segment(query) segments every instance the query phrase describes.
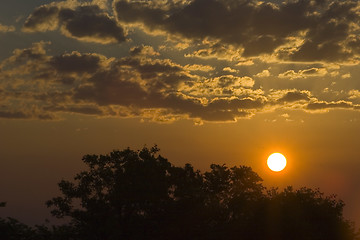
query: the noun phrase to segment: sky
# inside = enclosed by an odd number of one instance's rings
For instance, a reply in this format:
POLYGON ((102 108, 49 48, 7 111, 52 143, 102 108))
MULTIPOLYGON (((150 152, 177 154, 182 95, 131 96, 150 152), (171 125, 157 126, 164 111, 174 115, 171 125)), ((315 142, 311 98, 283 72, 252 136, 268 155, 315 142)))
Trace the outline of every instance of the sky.
POLYGON ((263 178, 265 186, 282 188, 286 186, 319 188, 327 194, 335 194, 346 203, 344 216, 360 225, 360 174, 359 144, 360 122, 360 2, 348 0, 301 0, 279 1, 235 0, 85 0, 53 1, 1 0, 0 7, 0 201, 7 201, 7 207, 0 209, 0 217, 11 216, 29 224, 39 224, 51 216, 43 203, 58 194, 57 183, 62 179, 70 179, 85 167, 80 158, 86 154, 106 154, 115 149, 150 147, 157 143, 162 155, 178 167, 190 162, 195 168, 206 171, 212 163, 249 166, 263 178), (273 152, 282 152, 286 157, 289 165, 280 173, 271 172, 266 165, 266 158, 273 152))

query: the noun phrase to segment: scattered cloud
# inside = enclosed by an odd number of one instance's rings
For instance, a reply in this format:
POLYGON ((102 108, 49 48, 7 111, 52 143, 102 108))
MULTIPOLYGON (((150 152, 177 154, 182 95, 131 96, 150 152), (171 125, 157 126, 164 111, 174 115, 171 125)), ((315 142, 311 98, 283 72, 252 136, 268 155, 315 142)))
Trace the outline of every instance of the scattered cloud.
POLYGON ((17 29, 15 27, 11 25, 11 26, 4 25, 0 23, 0 33, 13 32, 17 29))
POLYGON ((230 72, 231 73, 235 73, 239 71, 237 70, 229 67, 225 67, 224 69, 223 67, 223 71, 230 72))
MULTIPOLYGON (((197 122, 212 121, 236 121, 240 118, 248 118, 260 112, 273 111, 277 109, 302 109, 306 111, 318 111, 339 108, 356 110, 360 107, 350 101, 320 101, 308 90, 287 89, 283 90, 272 90, 268 94, 260 88, 254 88, 255 80, 248 76, 238 76, 236 72, 230 74, 210 77, 198 76, 195 72, 211 71, 215 70, 211 66, 194 64, 181 65, 169 59, 153 58, 160 55, 153 48, 143 45, 131 48, 128 56, 117 58, 109 58, 103 55, 94 53, 81 53, 76 51, 52 56, 48 54, 47 47, 51 43, 39 42, 28 48, 15 50, 11 56, 0 63, 1 68, 0 77, 0 118, 25 119, 41 119, 45 120, 58 119, 65 113, 93 115, 99 117, 137 117, 154 121, 173 121, 181 119, 192 119, 197 122)), ((297 72, 306 75, 318 74, 320 70, 312 68, 297 72)), ((357 90, 351 90, 349 99, 354 99, 359 95, 357 90)))
POLYGON ((340 77, 343 79, 350 78, 351 76, 351 74, 349 73, 345 73, 347 74, 344 74, 340 77))
POLYGON ((256 74, 255 77, 263 78, 264 77, 269 77, 271 75, 269 70, 265 69, 267 70, 263 70, 263 71, 256 74))
POLYGON ((324 68, 311 68, 309 69, 300 70, 296 72, 293 70, 289 70, 283 73, 281 73, 277 76, 280 78, 288 78, 292 80, 295 79, 301 78, 316 77, 322 77, 328 74, 327 70, 324 68))
POLYGON ((188 64, 184 66, 185 69, 191 71, 199 71, 206 72, 213 71, 215 68, 209 65, 191 64, 193 65, 188 64))
POLYGON ((287 113, 283 113, 285 114, 281 114, 280 116, 285 118, 289 118, 291 116, 287 113))
POLYGON ((130 54, 133 56, 159 56, 160 54, 160 53, 154 50, 152 46, 148 46, 143 45, 139 46, 136 46, 131 48, 130 50, 130 54))
POLYGON ((254 65, 254 64, 253 60, 249 59, 245 60, 239 60, 239 62, 235 65, 238 66, 249 66, 254 65))
POLYGON ((351 90, 348 92, 349 96, 350 94, 349 99, 360 99, 360 91, 358 90, 352 89, 354 90, 351 90))

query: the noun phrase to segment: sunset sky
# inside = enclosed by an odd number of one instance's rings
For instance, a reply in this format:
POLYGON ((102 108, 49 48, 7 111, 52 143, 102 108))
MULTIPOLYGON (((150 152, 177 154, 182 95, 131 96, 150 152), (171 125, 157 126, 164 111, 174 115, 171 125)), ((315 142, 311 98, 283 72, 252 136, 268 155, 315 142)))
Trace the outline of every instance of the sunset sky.
POLYGON ((63 179, 70 179, 85 166, 80 162, 83 154, 106 154, 114 149, 150 147, 157 143, 162 155, 178 167, 190 162, 196 169, 208 170, 211 163, 249 166, 263 178, 266 186, 284 187, 288 185, 318 188, 327 194, 337 194, 346 204, 344 216, 360 225, 360 69, 360 3, 356 1, 302 0, 288 1, 224 0, 84 0, 61 1, 39 0, 0 0, 0 201, 7 201, 7 208, 0 208, 0 217, 11 216, 29 224, 40 223, 50 215, 43 202, 59 194, 56 183, 63 179), (271 152, 282 152, 287 158, 288 164, 284 171, 277 173, 271 172, 266 166, 266 159, 271 152))

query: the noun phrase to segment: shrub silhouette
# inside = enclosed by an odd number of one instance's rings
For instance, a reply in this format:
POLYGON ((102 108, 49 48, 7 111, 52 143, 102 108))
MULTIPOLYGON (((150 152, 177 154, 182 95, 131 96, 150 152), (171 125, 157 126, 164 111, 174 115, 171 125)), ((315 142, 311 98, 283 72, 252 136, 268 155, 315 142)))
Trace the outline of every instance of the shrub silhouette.
POLYGON ((159 149, 155 146, 149 149, 145 147, 138 151, 127 149, 120 151, 114 151, 107 155, 87 155, 82 158, 88 169, 76 175, 73 182, 63 180, 58 184, 63 195, 47 201, 47 206, 52 208, 51 212, 55 217, 71 219, 67 227, 72 239, 102 240, 125 239, 239 239, 294 240, 298 239, 307 240, 350 240, 359 239, 353 225, 343 218, 343 202, 334 196, 325 196, 318 190, 303 188, 295 190, 290 187, 281 192, 274 189, 266 190, 262 183, 262 179, 249 167, 244 166, 228 168, 224 165, 211 165, 210 171, 202 173, 188 164, 183 167, 175 167, 169 161, 158 154, 159 149))

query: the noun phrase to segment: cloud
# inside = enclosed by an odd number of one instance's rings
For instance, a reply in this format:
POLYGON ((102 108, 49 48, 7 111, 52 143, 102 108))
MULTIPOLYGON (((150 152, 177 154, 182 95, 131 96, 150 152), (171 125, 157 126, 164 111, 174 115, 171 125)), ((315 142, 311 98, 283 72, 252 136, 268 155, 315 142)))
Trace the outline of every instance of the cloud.
POLYGON ((26 119, 30 117, 25 114, 26 113, 20 112, 3 111, 0 110, 0 118, 15 119, 26 119))
POLYGON ((289 70, 283 73, 281 73, 277 76, 280 78, 288 78, 292 80, 295 79, 301 78, 316 77, 320 77, 324 76, 328 73, 326 69, 324 68, 312 68, 308 69, 300 70, 296 72, 293 70, 289 70))
POLYGON ((349 96, 350 94, 349 99, 360 99, 360 91, 358 90, 352 89, 354 90, 351 90, 348 92, 349 96))
MULTIPOLYGON (((360 40, 351 36, 356 35, 356 27, 359 23, 359 17, 357 12, 358 6, 357 1, 331 1, 327 0, 317 1, 304 0, 286 1, 279 3, 252 1, 204 0, 181 1, 176 4, 172 1, 149 1, 119 0, 114 3, 114 8, 118 21, 123 24, 140 26, 147 31, 180 36, 194 41, 203 40, 213 40, 224 45, 230 45, 238 49, 243 57, 256 57, 262 55, 273 55, 284 61, 317 62, 337 62, 346 61, 353 57, 358 52, 360 40)), ((191 54, 195 56, 207 57, 214 53, 214 49, 207 52, 205 48, 191 54)))
POLYGON ((310 100, 310 93, 307 91, 288 91, 281 97, 276 101, 281 103, 284 102, 290 102, 303 101, 301 100, 306 101, 310 100))
MULTIPOLYGON (((137 47, 131 49, 129 56, 116 59, 110 59, 100 54, 75 52, 49 56, 45 47, 47 43, 42 42, 33 44, 30 48, 14 50, 14 55, 0 63, 7 69, 0 73, 0 79, 7 78, 7 87, 2 87, 0 93, 4 108, 0 117, 5 118, 16 118, 31 119, 35 118, 48 119, 61 118, 59 114, 66 113, 84 114, 98 116, 137 117, 149 117, 163 121, 173 119, 187 118, 205 121, 235 121, 239 118, 252 116, 254 111, 261 109, 265 105, 264 99, 255 96, 237 96, 231 95, 220 97, 211 97, 207 100, 202 96, 191 96, 179 88, 184 84, 196 84, 202 77, 190 74, 190 70, 209 70, 206 65, 188 65, 182 66, 167 59, 152 59, 153 52, 151 48, 137 47), (42 78, 40 78, 37 69, 41 69, 42 78), (31 105, 33 110, 25 111, 31 105), (14 79, 19 79, 15 85, 14 79), (150 117, 150 113, 156 114, 150 117)), ((240 77, 232 75, 226 75, 208 79, 208 83, 214 84, 219 88, 238 90, 254 86, 254 80, 249 77, 240 77)), ((203 85, 204 89, 209 86, 203 85)))
POLYGON ((269 77, 271 75, 269 70, 265 69, 267 70, 263 70, 263 71, 256 74, 255 76, 258 77, 262 78, 265 77, 269 77))
POLYGON ((323 101, 313 102, 309 103, 306 107, 307 110, 314 111, 322 111, 332 109, 352 109, 356 110, 360 109, 360 105, 353 104, 352 102, 344 101, 345 100, 341 100, 339 101, 333 101, 329 102, 323 101))
POLYGON ((46 52, 45 47, 51 43, 40 41, 42 42, 33 43, 31 47, 30 48, 20 49, 16 49, 13 51, 13 55, 3 62, 2 65, 10 63, 20 63, 28 60, 35 61, 41 61, 45 60, 46 56, 46 52))
POLYGON ((315 111, 318 110, 325 110, 338 108, 345 109, 358 109, 359 107, 358 105, 354 105, 350 102, 345 101, 341 100, 342 101, 338 101, 334 102, 335 101, 330 102, 322 101, 316 102, 312 102, 307 105, 306 109, 309 110, 315 111))
POLYGON ((209 65, 191 64, 193 65, 188 64, 184 66, 185 69, 191 71, 198 71, 207 72, 215 70, 213 69, 215 68, 209 65))
POLYGON ((116 43, 120 43, 126 41, 126 34, 123 28, 111 17, 102 9, 96 5, 64 5, 53 3, 54 4, 43 5, 35 9, 25 22, 23 27, 23 31, 28 32, 39 32, 52 31, 57 29, 60 27, 61 31, 65 36, 77 39, 81 41, 92 42, 103 44, 116 43))
POLYGON ((23 29, 23 31, 28 32, 38 32, 51 31, 57 29, 59 21, 58 16, 60 9, 56 6, 44 5, 35 9, 32 14, 28 17, 24 24, 23 29))
POLYGON ((133 56, 159 56, 160 54, 160 53, 155 51, 153 48, 154 47, 142 45, 140 46, 132 47, 130 50, 130 54, 133 56))
POLYGON ((72 106, 53 106, 45 107, 44 109, 45 111, 58 112, 63 112, 76 113, 88 115, 103 115, 104 113, 104 111, 99 107, 95 105, 76 105, 72 106))
POLYGON ((251 89, 254 85, 255 81, 251 78, 247 76, 242 77, 234 75, 220 75, 220 76, 209 78, 199 78, 193 81, 185 81, 179 85, 178 90, 191 96, 196 96, 202 98, 210 99, 215 97, 219 98, 224 97, 239 96, 255 98, 263 98, 264 91, 260 89, 251 89))
POLYGON ((49 120, 54 120, 54 116, 51 113, 43 112, 36 107, 34 106, 24 106, 17 109, 4 109, 4 106, 0 106, 0 120, 1 118, 10 119, 30 119, 49 120))
POLYGON ((214 59, 232 61, 238 61, 240 66, 241 62, 244 65, 251 65, 251 61, 242 61, 241 55, 243 50, 233 46, 224 44, 218 41, 214 41, 204 40, 196 48, 193 52, 185 54, 185 57, 194 57, 204 59, 214 59))
POLYGON ((253 87, 255 82, 252 78, 246 76, 244 77, 239 77, 232 75, 222 75, 224 76, 217 77, 212 80, 216 82, 217 82, 220 87, 229 87, 230 85, 234 87, 253 87))
POLYGON ((105 65, 107 60, 104 56, 97 54, 82 54, 78 52, 74 51, 74 52, 53 57, 50 59, 49 64, 54 68, 60 73, 73 73, 71 72, 81 73, 85 72, 89 73, 93 73, 97 71, 105 65))
POLYGON ((340 77, 343 79, 350 78, 351 76, 351 74, 349 73, 345 73, 347 74, 344 74, 340 77))
POLYGON ((231 67, 227 67, 223 68, 223 71, 230 72, 230 73, 234 73, 238 72, 238 70, 230 68, 231 67))
POLYGON ((10 26, 4 25, 0 23, 0 33, 13 32, 17 29, 13 26, 10 26))
MULTIPOLYGON (((236 73, 221 75, 222 71, 203 75, 199 70, 215 70, 206 65, 193 64, 181 65, 169 59, 160 59, 158 54, 153 48, 141 45, 131 48, 127 56, 116 58, 109 58, 103 55, 95 53, 83 53, 75 51, 51 56, 47 51, 49 42, 38 42, 28 48, 15 50, 11 56, 0 63, 0 118, 25 119, 60 119, 67 114, 83 114, 98 117, 136 117, 153 121, 173 121, 181 119, 191 119, 197 122, 211 121, 220 122, 234 122, 241 118, 249 118, 260 112, 274 111, 278 109, 300 109, 306 111, 317 111, 334 108, 345 108, 349 110, 356 110, 360 107, 349 101, 319 101, 314 94, 307 90, 290 89, 265 91, 255 85, 255 80, 248 76, 241 76, 236 73)), ((310 75, 318 72, 313 69, 306 69, 301 73, 310 75)), ((358 93, 354 90, 350 92, 348 99, 352 99, 358 93)))

